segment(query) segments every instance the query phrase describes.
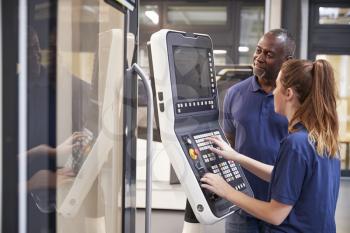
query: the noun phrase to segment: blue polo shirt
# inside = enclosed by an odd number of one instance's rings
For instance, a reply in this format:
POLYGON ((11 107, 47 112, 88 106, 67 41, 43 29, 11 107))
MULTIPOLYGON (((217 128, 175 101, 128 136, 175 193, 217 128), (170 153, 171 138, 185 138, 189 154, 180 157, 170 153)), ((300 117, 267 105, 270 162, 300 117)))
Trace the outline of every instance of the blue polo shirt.
POLYGON ((303 125, 299 124, 297 126, 298 131, 288 135, 281 143, 278 159, 273 170, 269 194, 270 198, 282 203, 293 206, 290 213, 281 225, 277 226, 270 225, 267 232, 285 232, 292 233, 296 232, 311 233, 336 233, 335 220, 334 218, 339 189, 340 175, 340 162, 339 157, 331 159, 326 156, 321 157, 314 148, 313 144, 308 141, 308 133, 303 125))
MULTIPOLYGON (((224 102, 223 128, 225 132, 235 135, 235 142, 234 149, 239 152, 254 159, 270 165, 275 164, 281 140, 287 136, 288 132, 288 122, 286 118, 274 112, 274 96, 270 93, 265 93, 261 88, 254 75, 231 87, 226 94, 224 102)), ((250 184, 256 198, 260 200, 267 201, 269 184, 248 171, 244 169, 244 172, 250 184)))

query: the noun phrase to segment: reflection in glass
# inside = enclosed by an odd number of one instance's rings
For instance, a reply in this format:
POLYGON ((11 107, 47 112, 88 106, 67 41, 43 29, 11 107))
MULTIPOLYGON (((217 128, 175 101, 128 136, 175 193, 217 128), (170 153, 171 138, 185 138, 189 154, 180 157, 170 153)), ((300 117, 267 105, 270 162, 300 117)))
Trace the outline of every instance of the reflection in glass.
POLYGON ((44 0, 40 1, 32 1, 29 8, 28 43, 28 80, 27 99, 28 103, 27 122, 27 162, 27 188, 28 192, 27 203, 27 233, 50 232, 101 232, 108 233, 121 232, 122 224, 122 196, 123 132, 122 128, 123 116, 122 105, 123 101, 124 47, 124 14, 108 5, 103 0, 61 1, 44 0))
POLYGON ((224 65, 228 63, 229 63, 231 62, 227 62, 228 54, 227 55, 227 50, 226 50, 220 49, 222 50, 213 50, 215 65, 224 65))
POLYGON ((239 54, 239 64, 251 64, 256 45, 258 41, 263 34, 264 30, 264 6, 245 6, 241 8, 240 21, 240 37, 238 50, 239 54))
POLYGON ((145 46, 140 46, 139 51, 139 63, 142 68, 149 73, 149 63, 148 52, 146 46, 144 45, 145 46))
POLYGON ((226 25, 227 21, 227 10, 225 6, 169 6, 167 10, 167 23, 173 25, 226 25))
POLYGON ((330 62, 334 69, 335 77, 337 84, 338 95, 337 104, 337 109, 339 120, 339 138, 342 143, 341 151, 342 163, 342 169, 350 170, 350 149, 350 88, 350 55, 317 55, 316 59, 324 59, 330 62))
POLYGON ((141 25, 147 25, 151 26, 158 25, 159 23, 159 15, 158 6, 156 5, 144 5, 140 7, 139 20, 141 25))
POLYGON ((326 7, 319 7, 319 24, 335 24, 346 25, 350 25, 350 8, 327 7, 326 7))

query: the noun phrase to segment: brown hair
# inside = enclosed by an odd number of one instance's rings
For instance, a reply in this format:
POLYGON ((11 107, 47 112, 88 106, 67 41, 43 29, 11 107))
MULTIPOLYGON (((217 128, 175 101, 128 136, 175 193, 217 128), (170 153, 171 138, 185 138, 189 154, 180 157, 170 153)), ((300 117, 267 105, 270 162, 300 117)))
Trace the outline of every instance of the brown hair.
POLYGON ((333 70, 329 62, 325 60, 317 60, 313 62, 305 60, 299 60, 293 59, 285 62, 281 68, 281 83, 284 88, 292 88, 297 94, 300 106, 295 113, 289 124, 289 131, 292 132, 296 130, 293 127, 295 122, 299 121, 305 126, 309 133, 309 140, 314 144, 319 155, 327 154, 330 157, 334 157, 338 151, 338 138, 339 126, 336 108, 336 87, 333 70))

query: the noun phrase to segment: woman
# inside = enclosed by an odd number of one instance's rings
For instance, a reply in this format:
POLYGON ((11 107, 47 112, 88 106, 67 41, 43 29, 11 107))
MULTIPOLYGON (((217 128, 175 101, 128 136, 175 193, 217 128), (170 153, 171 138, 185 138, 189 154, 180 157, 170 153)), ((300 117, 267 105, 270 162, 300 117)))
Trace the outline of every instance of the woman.
POLYGON ((331 66, 326 60, 318 60, 314 62, 302 60, 288 60, 283 65, 276 81, 276 88, 274 92, 274 104, 276 112, 287 117, 289 124, 289 135, 281 141, 278 159, 274 166, 267 165, 240 154, 232 149, 229 145, 215 137, 209 139, 221 149, 211 148, 213 152, 226 158, 238 162, 243 167, 264 180, 270 182, 269 202, 261 201, 250 197, 234 189, 219 176, 211 173, 205 174, 201 180, 203 187, 234 203, 250 214, 266 222, 266 232, 318 232, 331 233, 336 232, 335 222, 334 218, 339 189, 340 171, 340 162, 338 154, 338 121, 336 109, 335 86, 335 80, 331 66))

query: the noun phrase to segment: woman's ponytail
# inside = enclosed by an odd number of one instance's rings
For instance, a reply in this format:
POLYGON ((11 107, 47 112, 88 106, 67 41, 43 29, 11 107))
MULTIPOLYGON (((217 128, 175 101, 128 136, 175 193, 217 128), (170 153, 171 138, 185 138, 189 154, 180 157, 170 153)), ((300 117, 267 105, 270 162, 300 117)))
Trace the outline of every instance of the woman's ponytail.
MULTIPOLYGON (((339 127, 338 118, 336 110, 336 85, 333 70, 329 62, 325 60, 317 60, 314 62, 303 60, 289 60, 283 64, 281 71, 282 73, 281 82, 284 88, 293 88, 297 93, 299 98, 300 106, 295 113, 291 122, 292 124, 295 120, 299 120, 302 122, 309 132, 309 139, 313 142, 316 147, 318 154, 332 157, 336 155, 338 151, 338 137, 339 127)), ((291 125, 288 129, 293 130, 293 126, 291 125)))

